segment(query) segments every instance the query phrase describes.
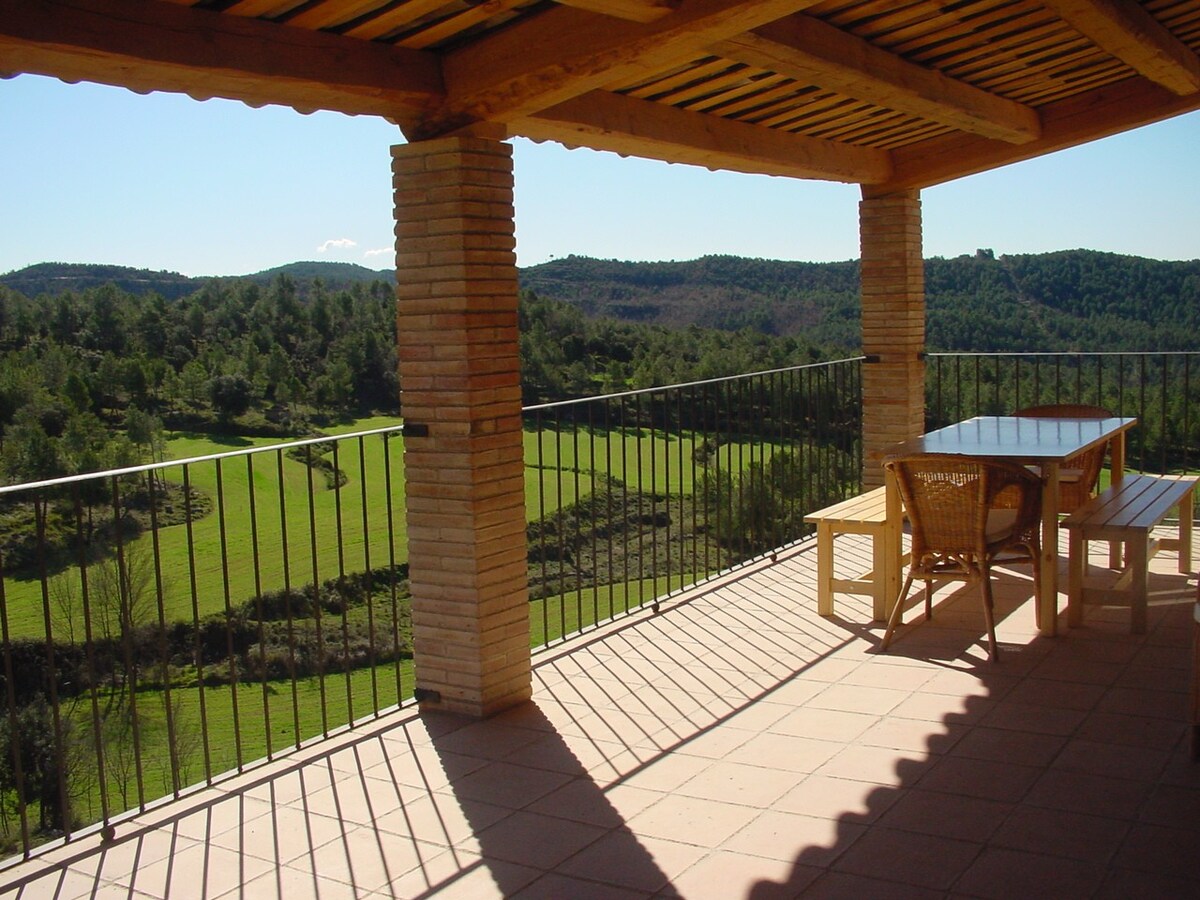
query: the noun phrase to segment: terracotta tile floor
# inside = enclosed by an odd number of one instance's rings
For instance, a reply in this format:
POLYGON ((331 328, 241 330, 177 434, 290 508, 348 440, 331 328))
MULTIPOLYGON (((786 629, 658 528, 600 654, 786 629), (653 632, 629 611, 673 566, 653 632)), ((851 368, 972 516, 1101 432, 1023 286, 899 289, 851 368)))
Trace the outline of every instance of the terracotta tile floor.
POLYGON ((1003 573, 998 594, 1002 664, 986 664, 976 594, 958 586, 945 586, 933 621, 905 628, 887 656, 875 653, 880 633, 863 601, 839 596, 835 618, 815 615, 815 548, 809 543, 664 605, 662 614, 635 616, 536 657, 534 702, 484 723, 407 711, 120 825, 114 844, 86 838, 0 872, 0 896, 7 898, 327 898, 360 897, 516 898, 1039 897, 1200 896, 1200 766, 1189 762, 1185 724, 1194 582, 1172 572, 1172 558, 1156 560, 1149 634, 1131 637, 1123 610, 1090 610, 1085 626, 1049 640, 1035 636, 1028 574, 1003 573))

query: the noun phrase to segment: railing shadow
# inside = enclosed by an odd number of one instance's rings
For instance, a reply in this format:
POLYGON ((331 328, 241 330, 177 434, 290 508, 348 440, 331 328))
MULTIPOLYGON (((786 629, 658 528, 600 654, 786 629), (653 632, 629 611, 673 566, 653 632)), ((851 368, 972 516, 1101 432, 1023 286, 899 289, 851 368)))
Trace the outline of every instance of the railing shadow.
MULTIPOLYGON (((461 807, 471 831, 470 849, 478 854, 500 896, 510 897, 535 884, 539 896, 567 897, 589 895, 602 885, 650 894, 671 889, 668 877, 585 766, 537 704, 532 701, 484 722, 427 714, 428 719, 460 726, 436 736, 431 744, 445 766, 452 766, 463 751, 495 757, 472 773, 449 782, 447 790, 461 807)), ((427 895, 434 895, 448 884, 430 885, 427 895)), ((479 876, 466 870, 452 880, 479 876)))

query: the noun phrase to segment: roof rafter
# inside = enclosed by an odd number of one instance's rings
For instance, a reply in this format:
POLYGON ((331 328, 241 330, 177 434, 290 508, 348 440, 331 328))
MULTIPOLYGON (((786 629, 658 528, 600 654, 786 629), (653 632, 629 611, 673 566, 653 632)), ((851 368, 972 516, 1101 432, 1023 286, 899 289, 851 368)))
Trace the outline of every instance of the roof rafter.
POLYGON ((1039 117, 1034 109, 987 92, 911 62, 810 16, 796 15, 721 42, 710 48, 718 55, 902 113, 906 113, 980 135, 1013 143, 1023 143, 1036 139, 1040 133, 1039 117))
POLYGON ((1180 95, 1184 95, 1200 91, 1200 58, 1138 3, 1118 0, 1043 0, 1045 6, 1107 52, 1118 58, 1147 78, 1180 95))
POLYGON ((425 138, 447 133, 478 119, 504 123, 531 114, 638 72, 655 71, 703 55, 706 45, 765 24, 815 4, 819 0, 689 0, 678 9, 652 23, 627 22, 568 7, 555 7, 447 55, 443 67, 448 97, 439 110, 405 130, 411 138, 425 138))
POLYGON ((552 140, 571 145, 582 145, 623 154, 734 171, 868 184, 886 181, 892 172, 886 151, 850 146, 702 114, 604 91, 594 91, 510 124, 512 132, 538 140, 552 140))
POLYGON ((1125 80, 1039 108, 1043 124, 1042 136, 1038 140, 1016 147, 971 136, 946 136, 891 151, 894 173, 885 183, 872 189, 879 193, 927 187, 1082 144, 1200 109, 1200 92, 1182 98, 1143 78, 1125 80))
POLYGON ((219 97, 243 101, 252 105, 279 104, 305 111, 324 109, 405 119, 421 113, 440 99, 442 87, 437 60, 431 54, 346 39, 330 35, 146 0, 0 0, 0 72, 50 75, 68 81, 89 81, 126 87, 134 90, 182 92, 200 99, 219 97))

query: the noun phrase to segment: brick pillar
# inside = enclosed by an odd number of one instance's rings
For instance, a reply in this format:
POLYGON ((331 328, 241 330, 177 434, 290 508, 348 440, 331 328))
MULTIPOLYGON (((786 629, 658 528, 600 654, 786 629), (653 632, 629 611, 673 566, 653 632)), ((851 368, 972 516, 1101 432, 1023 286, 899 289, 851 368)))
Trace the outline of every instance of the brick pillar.
POLYGON ((407 426, 428 427, 428 435, 405 436, 407 516, 416 678, 421 705, 484 717, 530 698, 531 683, 522 436, 511 146, 489 138, 455 137, 393 147, 397 250, 397 321, 402 410, 407 426))
POLYGON ((925 320, 924 279, 919 192, 914 190, 879 196, 864 194, 860 207, 861 275, 863 352, 867 359, 863 371, 863 394, 864 486, 875 486, 884 483, 880 460, 889 445, 924 432, 924 362, 925 320))

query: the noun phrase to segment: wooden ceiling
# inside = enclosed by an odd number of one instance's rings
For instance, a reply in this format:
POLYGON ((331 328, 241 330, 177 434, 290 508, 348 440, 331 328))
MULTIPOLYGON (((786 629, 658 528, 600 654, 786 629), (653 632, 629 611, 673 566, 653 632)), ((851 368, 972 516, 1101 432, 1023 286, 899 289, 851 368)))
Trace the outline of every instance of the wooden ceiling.
POLYGON ((189 95, 381 116, 396 122, 410 141, 457 133, 515 135, 721 169, 860 183, 869 194, 919 188, 1067 147, 1200 108, 1200 0, 578 0, 0 0, 0 75, 31 73, 189 95))

